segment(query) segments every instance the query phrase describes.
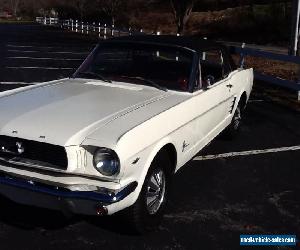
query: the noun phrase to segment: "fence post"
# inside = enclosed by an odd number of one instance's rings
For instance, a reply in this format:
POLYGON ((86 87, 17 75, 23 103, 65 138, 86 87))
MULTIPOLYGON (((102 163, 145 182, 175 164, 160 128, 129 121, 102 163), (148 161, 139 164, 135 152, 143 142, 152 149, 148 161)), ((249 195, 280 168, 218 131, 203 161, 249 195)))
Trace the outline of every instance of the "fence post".
POLYGON ((130 26, 128 30, 129 30, 129 34, 131 37, 132 33, 132 30, 130 26))
POLYGON ((107 37, 107 24, 104 24, 104 39, 108 38, 107 37))
POLYGON ((101 38, 101 24, 100 21, 98 25, 100 26, 98 26, 99 38, 101 38))
POLYGON ((89 23, 87 21, 86 28, 86 34, 89 34, 89 23))
POLYGON ((75 21, 76 33, 78 32, 78 20, 75 21))
POLYGON ((93 22, 93 32, 96 32, 95 22, 93 22))
MULTIPOLYGON (((156 54, 157 57, 160 57, 160 51, 157 51, 156 54)), ((156 34, 158 36, 162 33, 159 31, 157 31, 156 34)))
MULTIPOLYGON (((202 60, 205 61, 206 59, 206 52, 202 52, 202 60)), ((202 38, 205 40, 207 40, 207 37, 202 38)))
POLYGON ((297 55, 299 38, 299 25, 300 7, 300 1, 298 0, 293 0, 292 7, 292 21, 291 34, 290 43, 289 54, 295 56, 297 55))
POLYGON ((240 55, 240 60, 239 64, 241 69, 245 68, 244 67, 245 59, 244 51, 243 51, 246 45, 245 43, 242 43, 241 49, 242 48, 240 55))
POLYGON ((114 25, 113 23, 111 30, 111 36, 114 37, 114 25))
POLYGON ((81 20, 81 32, 83 35, 84 31, 84 24, 81 20))

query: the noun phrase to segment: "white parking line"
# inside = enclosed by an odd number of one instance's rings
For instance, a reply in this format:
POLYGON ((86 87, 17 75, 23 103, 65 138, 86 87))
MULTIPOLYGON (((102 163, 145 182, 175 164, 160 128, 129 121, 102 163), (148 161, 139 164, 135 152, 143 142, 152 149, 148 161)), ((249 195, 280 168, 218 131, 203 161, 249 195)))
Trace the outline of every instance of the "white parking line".
POLYGON ((49 51, 51 52, 47 51, 43 51, 27 50, 8 50, 8 52, 26 53, 37 53, 54 54, 67 54, 82 55, 86 55, 90 53, 88 52, 73 52, 61 51, 63 52, 57 51, 53 51, 55 52, 49 51))
POLYGON ((9 47, 22 48, 30 48, 34 46, 21 46, 8 44, 5 46, 9 47))
POLYGON ((14 50, 6 50, 9 52, 15 52, 30 53, 41 53, 41 51, 26 50, 16 50, 12 49, 14 50))
POLYGON ((232 152, 220 154, 212 155, 198 156, 193 159, 193 161, 200 161, 217 159, 224 158, 229 158, 239 156, 246 156, 255 155, 272 153, 283 152, 292 151, 296 151, 300 150, 300 146, 292 146, 290 147, 285 147, 275 148, 260 150, 255 150, 236 152, 232 152))
POLYGON ((60 47, 61 49, 61 46, 52 47, 36 46, 27 46, 21 45, 23 46, 19 45, 16 45, 8 44, 5 46, 13 48, 38 48, 47 49, 58 48, 60 47))
POLYGON ((55 70, 72 70, 76 68, 69 68, 65 67, 67 68, 55 67, 5 67, 8 69, 40 69, 55 70))
POLYGON ((67 54, 82 55, 86 55, 90 53, 91 52, 48 52, 46 53, 55 54, 67 54))
POLYGON ((258 102, 263 102, 266 100, 254 99, 251 99, 247 102, 251 103, 258 102))
MULTIPOLYGON (((19 45, 7 44, 6 47, 15 48, 36 48, 47 49, 60 48, 64 48, 67 46, 31 46, 19 45)), ((79 47, 80 46, 76 47, 79 48, 79 47)), ((76 48, 75 46, 74 48, 76 48)))
POLYGON ((62 58, 44 58, 28 57, 6 57, 9 59, 22 59, 37 60, 54 60, 69 61, 82 61, 85 59, 78 59, 62 58))

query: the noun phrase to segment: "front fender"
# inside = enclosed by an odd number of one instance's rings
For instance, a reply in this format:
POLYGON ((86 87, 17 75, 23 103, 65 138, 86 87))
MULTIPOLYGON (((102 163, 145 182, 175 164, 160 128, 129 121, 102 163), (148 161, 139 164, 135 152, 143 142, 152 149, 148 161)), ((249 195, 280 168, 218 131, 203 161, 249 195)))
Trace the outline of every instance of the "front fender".
POLYGON ((174 144, 171 137, 167 136, 150 146, 141 151, 128 159, 121 164, 124 164, 124 171, 121 178, 121 182, 127 183, 131 181, 136 181, 138 184, 132 198, 132 205, 137 200, 140 193, 150 166, 156 156, 163 147, 168 144, 174 144))

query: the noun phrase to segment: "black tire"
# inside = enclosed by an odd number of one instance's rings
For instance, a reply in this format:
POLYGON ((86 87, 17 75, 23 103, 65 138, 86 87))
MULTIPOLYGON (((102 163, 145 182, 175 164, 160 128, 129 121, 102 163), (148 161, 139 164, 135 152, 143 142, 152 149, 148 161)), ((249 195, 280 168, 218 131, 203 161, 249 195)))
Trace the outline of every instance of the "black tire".
POLYGON ((170 173, 171 166, 171 162, 167 154, 161 152, 160 154, 156 156, 149 169, 147 174, 141 191, 137 200, 134 205, 129 208, 126 215, 126 219, 132 227, 135 232, 141 234, 152 231, 156 230, 159 226, 161 222, 166 206, 168 199, 171 183, 171 171, 170 173), (151 210, 147 204, 147 194, 149 194, 149 183, 154 174, 163 172, 165 179, 165 187, 162 201, 157 211, 151 213, 149 210, 151 210))
POLYGON ((235 137, 239 133, 242 123, 242 108, 240 104, 241 103, 239 103, 232 118, 232 120, 229 126, 225 129, 224 133, 225 137, 230 138, 230 139, 235 137))

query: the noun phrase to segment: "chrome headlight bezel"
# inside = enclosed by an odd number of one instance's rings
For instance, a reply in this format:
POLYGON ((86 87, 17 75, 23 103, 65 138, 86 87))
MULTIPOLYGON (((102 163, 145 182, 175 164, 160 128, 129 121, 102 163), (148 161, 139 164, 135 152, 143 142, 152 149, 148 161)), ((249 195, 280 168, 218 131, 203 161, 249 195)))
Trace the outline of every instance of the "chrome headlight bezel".
POLYGON ((120 172, 120 161, 118 156, 115 151, 112 150, 107 148, 96 148, 93 155, 93 165, 96 170, 101 174, 104 176, 110 177, 117 176, 120 172))

